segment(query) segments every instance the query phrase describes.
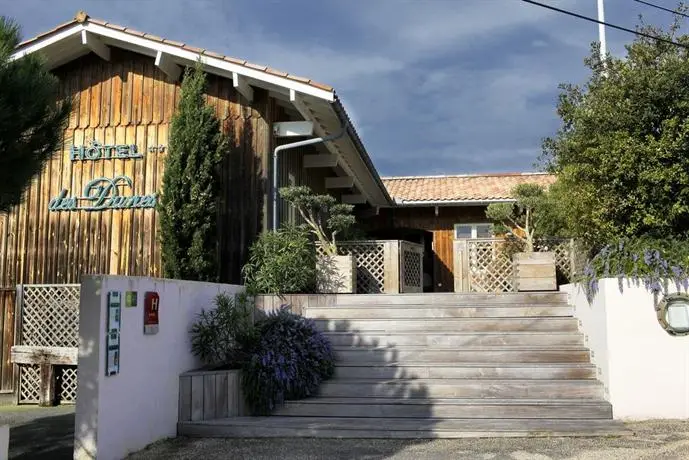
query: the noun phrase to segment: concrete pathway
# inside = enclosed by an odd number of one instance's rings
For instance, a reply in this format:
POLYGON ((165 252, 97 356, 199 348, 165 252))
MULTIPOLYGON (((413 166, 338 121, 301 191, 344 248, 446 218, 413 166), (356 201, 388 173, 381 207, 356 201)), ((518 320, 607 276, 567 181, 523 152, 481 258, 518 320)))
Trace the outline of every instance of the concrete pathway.
POLYGON ((74 406, 61 406, 53 408, 40 408, 36 406, 0 406, 0 425, 10 425, 10 447, 9 460, 66 460, 73 459, 74 406))
POLYGON ((130 460, 158 459, 179 460, 197 458, 208 460, 222 459, 275 460, 344 460, 355 459, 378 460, 388 459, 392 460, 497 459, 532 460, 561 459, 596 460, 620 459, 629 460, 677 460, 689 458, 689 421, 655 421, 629 424, 629 428, 635 432, 634 436, 619 438, 513 438, 413 441, 376 440, 286 439, 189 439, 181 438, 157 443, 129 457, 130 460))

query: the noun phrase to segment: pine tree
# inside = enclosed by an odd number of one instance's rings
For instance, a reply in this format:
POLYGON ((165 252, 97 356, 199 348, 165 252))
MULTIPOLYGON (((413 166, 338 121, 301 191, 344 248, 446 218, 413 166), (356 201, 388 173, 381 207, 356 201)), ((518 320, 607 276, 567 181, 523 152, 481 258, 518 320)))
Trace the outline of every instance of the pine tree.
POLYGON ((205 104, 204 97, 206 78, 201 66, 186 69, 181 88, 181 98, 178 109, 172 120, 168 153, 165 163, 162 194, 159 204, 160 228, 163 269, 166 278, 206 281, 217 281, 219 275, 218 252, 218 214, 217 210, 220 181, 218 169, 227 147, 226 137, 221 133, 219 120, 215 116, 213 109, 205 104))
POLYGON ((23 194, 33 178, 40 173, 46 161, 50 159, 61 143, 65 125, 71 110, 71 101, 58 102, 59 88, 59 80, 48 71, 40 57, 35 54, 30 54, 11 62, 10 58, 20 40, 20 32, 17 24, 3 15, 0 19, 0 213, 5 213, 22 201, 23 194))

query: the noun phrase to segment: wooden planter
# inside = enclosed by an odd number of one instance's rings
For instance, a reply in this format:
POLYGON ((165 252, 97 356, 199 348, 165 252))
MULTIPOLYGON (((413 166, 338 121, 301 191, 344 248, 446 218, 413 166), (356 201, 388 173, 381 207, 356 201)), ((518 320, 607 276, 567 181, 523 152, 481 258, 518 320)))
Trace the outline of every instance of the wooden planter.
POLYGON ((354 255, 343 255, 333 256, 323 255, 318 257, 317 264, 317 291, 320 293, 334 293, 351 294, 356 293, 356 260, 354 255))
POLYGON ((179 422, 208 420, 247 415, 247 411, 240 383, 240 370, 210 370, 208 371, 192 371, 179 375, 179 422))
POLYGON ((533 252, 531 253, 518 253, 513 255, 514 273, 514 286, 517 291, 552 291, 557 290, 556 272, 555 253, 549 252, 533 252))

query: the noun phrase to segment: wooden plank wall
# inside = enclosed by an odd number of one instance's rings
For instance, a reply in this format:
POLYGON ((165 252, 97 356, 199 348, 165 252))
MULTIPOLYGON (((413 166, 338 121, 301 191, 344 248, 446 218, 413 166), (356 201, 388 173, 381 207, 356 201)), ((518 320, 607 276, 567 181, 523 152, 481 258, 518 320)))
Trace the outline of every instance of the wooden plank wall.
POLYGON ((15 288, 0 288, 0 307, 1 323, 3 328, 2 332, 0 348, 0 392, 12 391, 14 379, 14 372, 10 357, 11 346, 14 345, 15 310, 16 302, 15 300, 16 292, 15 288))
MULTIPOLYGON (((165 153, 148 153, 147 147, 168 144, 169 124, 180 96, 179 83, 170 83, 155 66, 152 58, 113 48, 111 60, 107 62, 92 54, 66 64, 55 71, 62 81, 62 96, 74 98, 74 105, 62 146, 26 193, 25 201, 0 219, 0 286, 13 287, 20 283, 78 283, 82 273, 161 276, 156 212, 151 209, 110 210, 95 212, 78 211, 48 212, 48 202, 66 188, 71 196, 81 196, 86 183, 96 177, 112 177, 122 174, 133 178, 133 195, 157 193, 161 186, 165 153), (70 146, 86 144, 93 139, 108 144, 135 144, 144 155, 142 159, 108 159, 93 161, 70 161, 70 146)), ((265 225, 262 218, 265 196, 266 163, 272 140, 270 128, 274 104, 265 91, 255 90, 256 100, 251 107, 234 89, 230 80, 210 76, 207 101, 216 111, 232 141, 231 151, 223 164, 223 195, 219 234, 223 281, 238 282, 241 263, 245 260, 247 245, 265 225)))
POLYGON ((378 216, 370 217, 362 222, 371 230, 390 229, 418 229, 432 232, 433 236, 434 266, 433 272, 435 292, 449 292, 454 290, 453 257, 454 225, 458 223, 474 223, 487 222, 484 206, 467 206, 465 207, 440 207, 436 216, 434 207, 414 207, 381 209, 378 216))

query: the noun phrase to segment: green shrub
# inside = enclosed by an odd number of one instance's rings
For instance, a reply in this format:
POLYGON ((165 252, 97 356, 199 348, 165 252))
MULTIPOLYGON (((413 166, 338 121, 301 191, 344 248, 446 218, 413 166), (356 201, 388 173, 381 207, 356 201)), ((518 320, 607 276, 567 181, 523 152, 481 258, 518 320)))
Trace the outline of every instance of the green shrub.
POLYGON ((258 332, 253 323, 253 304, 245 294, 233 296, 223 293, 217 295, 214 301, 215 308, 211 310, 202 310, 197 320, 191 327, 192 352, 202 360, 206 365, 234 369, 239 369, 247 359, 247 353, 257 339, 258 332))
POLYGON ((316 278, 315 264, 315 250, 307 231, 300 227, 286 226, 275 232, 263 232, 251 247, 247 264, 243 268, 243 273, 247 290, 254 294, 272 294, 307 293, 313 292, 316 278))
POLYGON ((284 305, 280 310, 269 314, 257 324, 260 337, 254 345, 250 358, 244 365, 242 375, 242 386, 245 398, 253 413, 260 415, 268 415, 286 400, 300 399, 315 395, 321 383, 331 377, 334 372, 334 359, 331 345, 325 336, 317 330, 313 321, 290 312, 284 305))

